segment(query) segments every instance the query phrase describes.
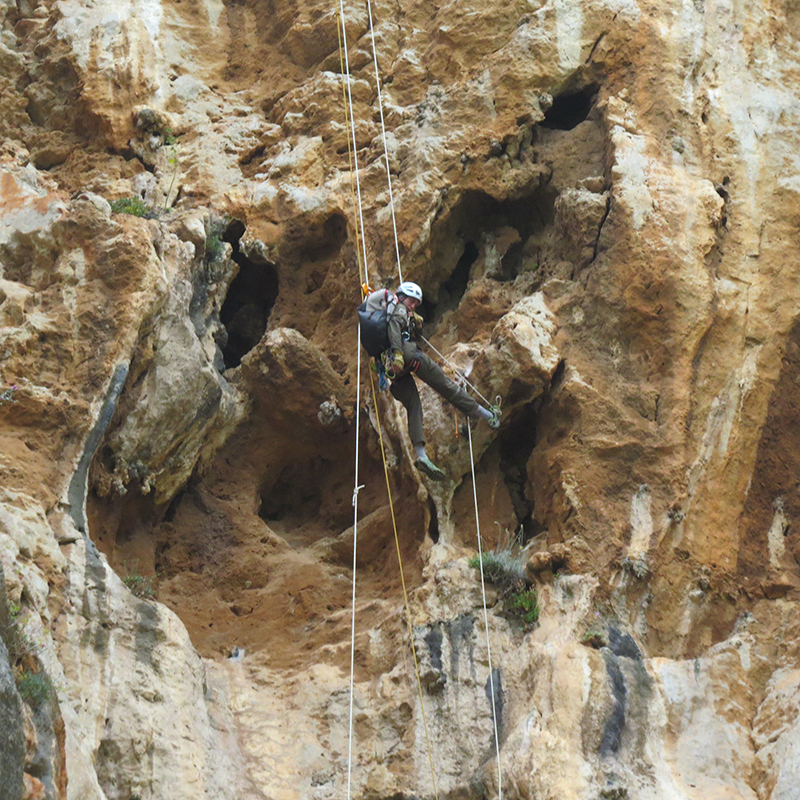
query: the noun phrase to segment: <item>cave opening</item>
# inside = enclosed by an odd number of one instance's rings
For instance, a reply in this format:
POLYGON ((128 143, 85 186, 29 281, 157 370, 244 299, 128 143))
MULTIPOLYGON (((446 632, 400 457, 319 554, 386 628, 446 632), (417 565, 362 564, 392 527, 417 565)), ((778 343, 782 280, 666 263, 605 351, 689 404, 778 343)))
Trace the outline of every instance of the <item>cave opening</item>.
POLYGON ((475 268, 485 269, 486 276, 501 282, 513 281, 522 273, 538 266, 538 242, 552 226, 555 214, 556 190, 546 184, 520 197, 501 201, 479 191, 466 192, 432 236, 433 262, 454 264, 447 277, 440 285, 436 293, 427 292, 420 311, 432 333, 440 319, 448 312, 458 307, 467 290, 475 268), (508 239, 513 241, 499 249, 497 263, 491 263, 491 253, 498 251, 497 243, 508 239))
POLYGON ((599 87, 594 83, 576 92, 562 94, 555 97, 551 108, 546 111, 544 120, 540 123, 541 127, 550 129, 568 131, 573 129, 587 119, 593 107, 599 87))
POLYGON ((479 251, 474 241, 467 241, 455 268, 444 283, 440 286, 436 302, 431 301, 426 294, 420 307, 420 313, 424 319, 434 321, 442 316, 446 312, 457 308, 468 287, 471 268, 478 257, 479 251))
POLYGON ((347 481, 349 477, 335 470, 335 461, 315 454, 307 457, 285 465, 277 475, 267 476, 259 491, 258 516, 276 533, 293 546, 307 546, 323 536, 336 536, 352 524, 351 514, 352 508, 348 502, 347 481))
POLYGON ((233 220, 222 236, 223 240, 231 244, 233 249, 232 258, 240 269, 231 284, 220 312, 220 318, 227 334, 227 340, 222 348, 225 369, 238 366, 245 355, 256 346, 265 333, 270 314, 278 295, 279 283, 276 266, 267 260, 251 258, 242 251, 239 243, 246 227, 240 220, 233 220))
POLYGON ((523 407, 509 422, 498 438, 500 457, 500 470, 510 497, 521 534, 519 543, 523 546, 542 531, 541 525, 534 519, 534 499, 528 495, 528 465, 536 443, 536 435, 537 427, 536 410, 540 404, 540 398, 523 407))

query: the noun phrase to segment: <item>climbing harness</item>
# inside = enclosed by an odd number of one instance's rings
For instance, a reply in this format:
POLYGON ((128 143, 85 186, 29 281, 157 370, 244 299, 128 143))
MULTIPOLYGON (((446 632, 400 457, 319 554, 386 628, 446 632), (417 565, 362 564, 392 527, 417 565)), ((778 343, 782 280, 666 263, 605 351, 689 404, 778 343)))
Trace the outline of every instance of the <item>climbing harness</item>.
MULTIPOLYGON (((346 125, 349 129, 348 154, 351 178, 351 194, 357 213, 355 228, 355 244, 362 300, 370 294, 369 277, 355 129, 344 7, 344 0, 338 0, 338 34, 346 125)), ((349 724, 348 737, 347 798, 351 798, 354 723, 354 695, 358 506, 358 494, 364 486, 359 483, 359 452, 361 400, 361 347, 365 347, 368 353, 377 346, 360 324, 358 329, 355 476, 352 504, 354 508, 351 615, 349 724)), ((406 618, 419 696, 419 705, 426 743, 434 798, 438 800, 438 792, 418 659, 401 551, 375 383, 375 375, 370 371, 372 399, 377 419, 377 427, 402 588, 406 618)), ((489 673, 492 713, 498 772, 498 800, 502 800, 502 788, 495 684, 491 656, 475 472, 471 430, 468 424, 471 471, 475 509, 489 673)), ((378 100, 396 258, 399 281, 403 282, 390 167, 372 13, 371 2, 367 0, 368 18, 378 100)), ((489 406, 487 399, 426 338, 420 337, 489 406)), ((381 391, 388 386, 386 366, 378 360, 376 370, 381 391)), ((421 361, 417 357, 408 363, 402 374, 416 373, 421 361)))

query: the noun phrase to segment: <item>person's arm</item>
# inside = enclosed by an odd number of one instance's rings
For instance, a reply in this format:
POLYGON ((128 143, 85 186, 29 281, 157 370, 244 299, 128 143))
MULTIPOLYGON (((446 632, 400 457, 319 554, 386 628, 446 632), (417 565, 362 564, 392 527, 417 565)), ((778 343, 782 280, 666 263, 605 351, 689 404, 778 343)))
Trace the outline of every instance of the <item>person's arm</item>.
POLYGON ((391 310, 388 319, 388 338, 392 352, 399 351, 402 355, 403 343, 402 334, 406 330, 408 317, 405 307, 398 303, 391 310))

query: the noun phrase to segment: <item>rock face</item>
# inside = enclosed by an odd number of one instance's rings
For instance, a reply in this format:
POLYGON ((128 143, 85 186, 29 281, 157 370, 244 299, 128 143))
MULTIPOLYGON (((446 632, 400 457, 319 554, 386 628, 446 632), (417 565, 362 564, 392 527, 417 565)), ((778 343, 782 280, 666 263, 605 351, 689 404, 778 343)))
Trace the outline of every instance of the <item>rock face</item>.
POLYGON ((798 241, 800 12, 792 0, 622 0, 337 4, 285 2, 23 0, 0 5, 0 638, 0 799, 94 800, 358 798, 795 800, 800 759, 800 506, 798 241), (372 373, 358 353, 354 312, 362 284, 394 287, 401 273, 422 285, 429 352, 448 360, 489 403, 502 398, 501 428, 465 424, 430 388, 420 385, 430 455, 447 473, 435 486, 416 471, 402 406, 370 388, 372 373), (485 585, 468 561, 477 552, 476 523, 488 572, 485 585))

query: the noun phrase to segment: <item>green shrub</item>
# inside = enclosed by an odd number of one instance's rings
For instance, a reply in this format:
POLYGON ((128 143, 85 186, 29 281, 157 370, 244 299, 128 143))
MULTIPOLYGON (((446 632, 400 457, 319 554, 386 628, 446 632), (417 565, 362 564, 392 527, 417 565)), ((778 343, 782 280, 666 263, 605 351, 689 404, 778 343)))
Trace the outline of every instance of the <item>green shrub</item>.
POLYGON ((205 259, 206 263, 214 262, 218 259, 224 250, 222 238, 217 234, 212 234, 207 237, 205 249, 205 259))
POLYGON ((507 613, 511 616, 520 620, 526 627, 530 627, 534 625, 538 622, 539 616, 538 595, 535 589, 531 588, 520 588, 509 593, 505 598, 505 608, 507 613))
POLYGON ((219 217, 212 215, 205 225, 206 233, 205 255, 204 260, 207 265, 217 261, 224 251, 224 241, 223 237, 229 225, 229 219, 226 217, 219 217))
POLYGON ((51 695, 51 682, 47 676, 43 671, 37 672, 32 672, 22 668, 18 670, 16 677, 18 694, 29 704, 38 706, 43 705, 47 702, 51 695))
POLYGON ((142 199, 137 197, 130 197, 115 200, 110 203, 112 212, 115 213, 122 213, 140 217, 146 217, 153 210, 146 205, 142 199))

